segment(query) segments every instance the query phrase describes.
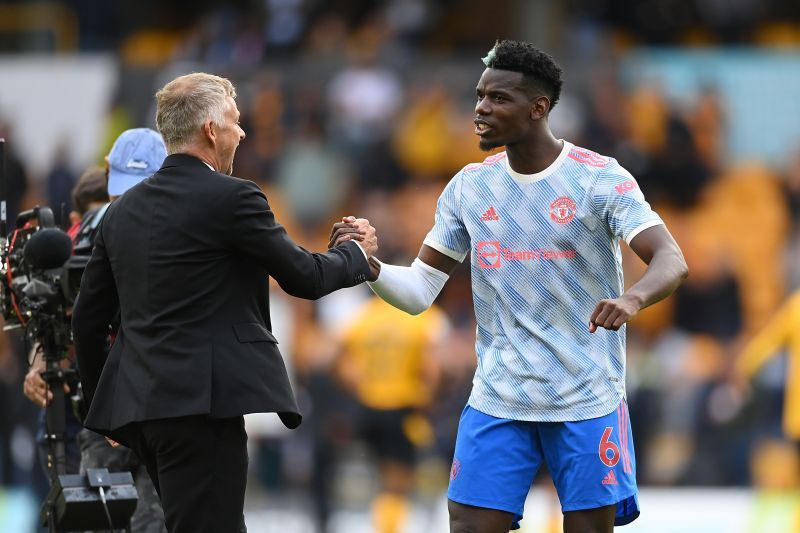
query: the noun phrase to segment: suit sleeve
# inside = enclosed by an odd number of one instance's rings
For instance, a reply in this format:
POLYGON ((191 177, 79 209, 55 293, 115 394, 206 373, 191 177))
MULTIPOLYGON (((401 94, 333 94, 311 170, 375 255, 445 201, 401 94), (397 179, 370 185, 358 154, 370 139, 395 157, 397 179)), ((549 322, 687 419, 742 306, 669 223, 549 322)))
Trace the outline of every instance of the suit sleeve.
POLYGON ((118 308, 118 295, 110 263, 106 251, 101 228, 96 237, 92 255, 83 274, 79 293, 73 310, 72 327, 78 365, 87 408, 91 405, 107 356, 106 348, 109 329, 118 308))
POLYGON ((255 258, 289 295, 309 299, 316 299, 341 288, 353 286, 365 281, 370 274, 369 265, 363 252, 355 242, 347 242, 324 253, 312 253, 294 243, 288 235, 284 227, 277 222, 262 191, 252 182, 243 182, 234 195, 230 240, 236 250, 255 258))

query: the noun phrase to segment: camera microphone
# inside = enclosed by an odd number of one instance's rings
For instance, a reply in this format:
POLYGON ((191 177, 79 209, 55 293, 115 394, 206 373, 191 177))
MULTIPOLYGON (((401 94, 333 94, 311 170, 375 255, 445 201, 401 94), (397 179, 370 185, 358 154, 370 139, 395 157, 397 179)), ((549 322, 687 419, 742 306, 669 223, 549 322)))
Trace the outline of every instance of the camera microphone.
POLYGON ((62 266, 70 257, 72 253, 72 241, 66 233, 56 228, 46 228, 35 232, 31 235, 24 247, 23 252, 25 260, 31 269, 44 270, 58 268, 62 266))

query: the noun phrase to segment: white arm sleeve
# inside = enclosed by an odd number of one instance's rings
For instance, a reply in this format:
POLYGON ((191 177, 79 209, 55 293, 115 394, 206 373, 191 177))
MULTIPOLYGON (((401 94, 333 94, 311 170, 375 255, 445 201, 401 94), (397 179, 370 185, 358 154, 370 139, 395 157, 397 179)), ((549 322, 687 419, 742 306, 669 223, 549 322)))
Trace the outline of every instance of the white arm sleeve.
POLYGON ((429 308, 450 276, 428 265, 417 258, 410 267, 405 267, 381 263, 381 269, 377 281, 367 283, 374 293, 389 304, 410 314, 416 315, 429 308))

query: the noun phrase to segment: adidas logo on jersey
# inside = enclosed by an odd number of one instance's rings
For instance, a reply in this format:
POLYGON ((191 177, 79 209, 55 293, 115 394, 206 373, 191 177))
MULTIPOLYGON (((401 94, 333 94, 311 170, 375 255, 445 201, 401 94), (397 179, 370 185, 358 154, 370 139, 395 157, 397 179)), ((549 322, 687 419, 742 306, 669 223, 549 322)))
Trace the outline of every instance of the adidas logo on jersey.
POLYGON ((496 221, 500 218, 496 211, 494 207, 490 207, 480 218, 481 221, 496 221))
POLYGON ((619 484, 613 470, 612 470, 608 472, 608 474, 603 478, 602 483, 604 485, 617 485, 619 484))

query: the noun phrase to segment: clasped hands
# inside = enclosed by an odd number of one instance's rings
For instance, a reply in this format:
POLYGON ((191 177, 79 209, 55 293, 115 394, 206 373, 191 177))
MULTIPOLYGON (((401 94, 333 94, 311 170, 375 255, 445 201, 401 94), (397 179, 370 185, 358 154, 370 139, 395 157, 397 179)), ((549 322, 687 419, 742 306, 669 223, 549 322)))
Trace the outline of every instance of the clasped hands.
POLYGON ((368 220, 351 216, 342 217, 342 221, 333 224, 328 244, 329 249, 339 245, 349 240, 356 241, 366 253, 371 270, 373 275, 370 281, 377 279, 380 269, 380 265, 374 257, 378 249, 377 237, 375 228, 371 226, 368 220))

